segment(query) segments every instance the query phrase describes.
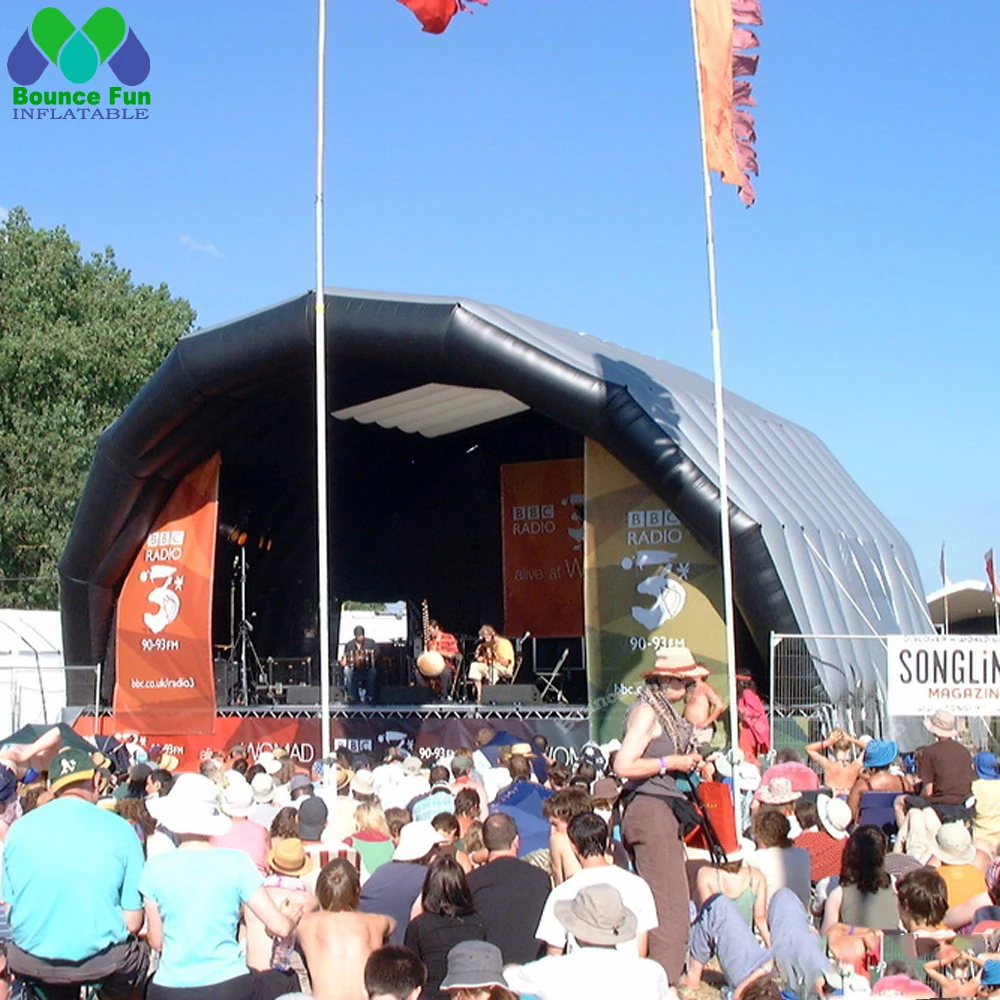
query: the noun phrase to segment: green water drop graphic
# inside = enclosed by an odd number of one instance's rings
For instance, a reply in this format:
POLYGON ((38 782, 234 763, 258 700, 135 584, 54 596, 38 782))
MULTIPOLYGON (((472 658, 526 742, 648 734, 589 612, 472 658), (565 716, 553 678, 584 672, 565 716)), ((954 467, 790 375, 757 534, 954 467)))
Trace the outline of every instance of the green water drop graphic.
POLYGON ((54 7, 48 7, 39 11, 32 20, 31 29, 32 39, 53 64, 57 64, 60 50, 66 42, 73 34, 75 30, 74 26, 62 12, 54 7))
POLYGON ((81 32, 76 32, 65 45, 60 52, 58 65, 66 79, 71 83, 80 84, 88 82, 96 73, 100 64, 99 56, 93 44, 81 32))
POLYGON ((124 17, 115 9, 110 7, 103 7, 95 12, 87 21, 81 30, 95 45, 99 54, 101 64, 103 64, 125 39, 127 27, 124 17))

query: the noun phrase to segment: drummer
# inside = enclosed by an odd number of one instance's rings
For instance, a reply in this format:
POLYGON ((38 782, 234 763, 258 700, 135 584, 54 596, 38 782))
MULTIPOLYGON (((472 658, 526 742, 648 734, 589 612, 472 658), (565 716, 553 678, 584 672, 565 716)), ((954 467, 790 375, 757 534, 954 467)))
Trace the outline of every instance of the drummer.
POLYGON ((445 697, 450 696, 460 653, 455 635, 444 631, 435 619, 428 622, 424 653, 439 653, 441 661, 434 657, 428 657, 425 661, 424 656, 418 657, 417 682, 426 688, 436 677, 440 682, 440 691, 445 697))

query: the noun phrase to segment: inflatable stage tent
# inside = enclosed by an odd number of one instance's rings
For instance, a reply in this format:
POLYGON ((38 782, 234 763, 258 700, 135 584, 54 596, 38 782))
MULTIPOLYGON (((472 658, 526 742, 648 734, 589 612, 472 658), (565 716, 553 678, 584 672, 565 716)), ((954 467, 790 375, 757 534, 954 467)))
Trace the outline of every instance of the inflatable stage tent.
MULTIPOLYGON (((357 517, 341 527, 331 547, 335 597, 385 596, 394 574, 411 574, 406 590, 452 587, 455 602, 472 601, 476 580, 498 570, 500 556, 491 549, 469 567, 445 520, 438 521, 447 548, 429 541, 413 559, 421 522, 414 513, 443 478, 454 503, 495 476, 480 460, 473 434, 500 427, 489 440, 498 455, 521 439, 523 455, 541 455, 544 442, 567 442, 568 455, 586 438, 597 442, 669 507, 709 553, 719 556, 719 503, 712 383, 702 377, 611 343, 470 300, 328 289, 326 299, 332 475, 340 482, 331 499, 331 518, 357 517), (383 460, 373 438, 352 451, 343 417, 392 396, 402 403, 380 420, 394 461, 383 460), (350 545, 385 505, 393 505, 382 533, 397 530, 396 559, 381 551, 376 559, 350 545), (441 450, 451 439, 464 445, 453 453, 407 452, 395 440, 420 436, 441 450), (429 463, 424 480, 411 478, 419 460, 429 463)), ((315 546, 313 484, 313 366, 314 296, 309 293, 236 320, 184 336, 117 421, 101 435, 60 567, 65 657, 68 665, 107 661, 117 594, 153 520, 180 479, 216 452, 222 453, 221 518, 224 522, 246 516, 251 494, 266 506, 276 554, 286 529, 284 564, 260 595, 260 623, 284 600, 315 601, 308 549, 315 546)), ((741 656, 765 684, 771 632, 841 636, 930 632, 916 563, 905 541, 814 434, 730 393, 726 410, 741 656)), ((878 643, 832 638, 807 640, 807 658, 821 697, 840 703, 859 685, 870 698, 885 698, 885 669, 878 643)), ((461 609, 470 623, 501 615, 496 595, 461 609)))

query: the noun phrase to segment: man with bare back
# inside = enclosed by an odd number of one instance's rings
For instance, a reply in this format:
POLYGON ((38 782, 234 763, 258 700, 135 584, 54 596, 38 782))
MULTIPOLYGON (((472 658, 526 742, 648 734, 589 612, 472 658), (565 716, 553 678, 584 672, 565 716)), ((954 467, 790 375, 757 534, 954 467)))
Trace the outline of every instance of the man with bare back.
POLYGON ((689 683, 685 697, 683 716, 693 727, 693 737, 696 745, 710 744, 714 735, 715 722, 725 711, 726 705, 722 698, 708 682, 700 678, 689 683))
POLYGON ((358 913, 361 891, 360 881, 356 869, 346 860, 337 858, 321 869, 316 884, 316 894, 321 910, 303 915, 297 929, 297 938, 304 955, 312 984, 314 997, 318 1000, 367 1000, 364 979, 365 964, 370 955, 385 944, 395 928, 395 920, 388 915, 358 913))

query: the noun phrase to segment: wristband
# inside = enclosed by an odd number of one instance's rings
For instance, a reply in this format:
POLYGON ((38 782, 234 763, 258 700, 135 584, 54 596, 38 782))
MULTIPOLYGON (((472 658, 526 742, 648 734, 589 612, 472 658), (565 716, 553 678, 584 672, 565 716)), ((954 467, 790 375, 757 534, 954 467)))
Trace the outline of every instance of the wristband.
POLYGON ((659 775, 664 776, 667 772, 667 757, 658 757, 659 771, 659 775))

